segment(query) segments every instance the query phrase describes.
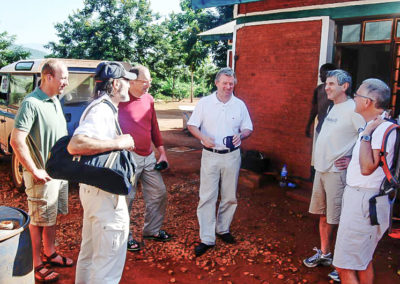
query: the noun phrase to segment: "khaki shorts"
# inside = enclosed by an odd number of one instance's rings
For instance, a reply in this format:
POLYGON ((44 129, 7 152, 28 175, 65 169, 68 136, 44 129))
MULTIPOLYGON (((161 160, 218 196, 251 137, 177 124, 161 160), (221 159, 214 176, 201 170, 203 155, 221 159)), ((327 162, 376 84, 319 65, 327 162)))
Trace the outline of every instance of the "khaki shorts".
POLYGON ((340 219, 343 192, 346 184, 346 171, 336 172, 331 172, 323 173, 316 170, 313 187, 312 195, 309 210, 309 212, 313 214, 326 215, 328 224, 338 224, 340 219))
POLYGON ((342 216, 340 221, 336 240, 333 263, 334 266, 344 269, 357 270, 365 270, 372 259, 375 250, 379 241, 389 226, 390 210, 390 206, 387 195, 376 198, 376 204, 377 216, 379 224, 374 226, 370 224, 369 205, 369 199, 374 195, 378 193, 378 190, 375 191, 347 186, 344 193, 343 200, 343 205, 342 216))
POLYGON ((66 214, 68 213, 68 182, 61 180, 54 179, 44 184, 35 184, 32 174, 24 170, 23 176, 26 189, 25 191, 27 195, 29 214, 31 218, 30 224, 43 227, 46 226, 52 226, 56 224, 57 213, 66 214))

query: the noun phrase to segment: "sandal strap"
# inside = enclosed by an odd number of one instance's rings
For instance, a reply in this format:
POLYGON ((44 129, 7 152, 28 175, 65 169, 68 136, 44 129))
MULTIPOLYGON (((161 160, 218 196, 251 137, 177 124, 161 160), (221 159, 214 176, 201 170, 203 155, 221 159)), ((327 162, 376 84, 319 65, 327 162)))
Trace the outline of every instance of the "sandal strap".
POLYGON ((50 261, 58 256, 58 254, 56 250, 52 255, 48 256, 44 254, 44 255, 46 259, 46 261, 50 261))
POLYGON ((62 265, 64 265, 64 267, 67 263, 67 258, 65 256, 59 255, 56 251, 50 256, 48 256, 44 255, 46 259, 46 262, 52 262, 52 260, 56 258, 58 256, 60 256, 62 260, 62 265))
POLYGON ((35 272, 37 272, 44 268, 45 266, 43 263, 39 265, 34 268, 35 272))
POLYGON ((45 267, 44 264, 42 264, 38 266, 35 269, 35 273, 39 274, 40 278, 44 279, 51 274, 55 273, 56 272, 50 269, 45 267), (47 271, 43 273, 43 272, 40 271, 43 269, 47 269, 47 271))
POLYGON ((67 265, 67 258, 65 256, 61 256, 61 255, 59 256, 63 259, 62 260, 63 265, 67 265))

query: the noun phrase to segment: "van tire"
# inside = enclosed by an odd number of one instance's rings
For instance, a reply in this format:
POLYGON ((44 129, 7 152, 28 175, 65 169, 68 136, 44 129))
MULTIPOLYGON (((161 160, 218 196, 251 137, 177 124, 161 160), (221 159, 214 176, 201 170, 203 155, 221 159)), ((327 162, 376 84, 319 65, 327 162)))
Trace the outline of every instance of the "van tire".
POLYGON ((23 173, 22 175, 23 169, 22 165, 19 161, 15 153, 13 153, 12 156, 11 166, 12 170, 12 179, 14 184, 18 191, 23 192, 25 191, 25 187, 23 177, 23 173))

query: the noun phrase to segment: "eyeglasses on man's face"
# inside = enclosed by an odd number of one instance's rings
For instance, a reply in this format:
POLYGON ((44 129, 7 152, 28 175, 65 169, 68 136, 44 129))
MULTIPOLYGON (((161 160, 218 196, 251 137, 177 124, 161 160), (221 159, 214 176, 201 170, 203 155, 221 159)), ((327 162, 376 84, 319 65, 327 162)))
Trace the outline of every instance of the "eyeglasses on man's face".
POLYGON ((371 100, 371 101, 375 101, 376 100, 372 98, 367 96, 360 95, 356 93, 354 93, 354 98, 359 97, 360 97, 371 100))
POLYGON ((142 84, 146 84, 151 85, 152 81, 153 80, 147 80, 137 79, 133 81, 138 81, 144 83, 142 84))

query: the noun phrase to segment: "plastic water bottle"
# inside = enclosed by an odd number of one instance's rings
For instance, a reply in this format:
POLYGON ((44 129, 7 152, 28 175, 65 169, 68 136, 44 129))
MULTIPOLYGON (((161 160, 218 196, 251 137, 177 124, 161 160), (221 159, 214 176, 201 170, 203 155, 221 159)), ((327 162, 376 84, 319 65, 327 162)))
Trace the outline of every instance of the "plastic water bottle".
POLYGON ((286 165, 285 163, 281 171, 280 177, 280 181, 279 183, 280 187, 286 187, 287 185, 287 176, 288 174, 286 165))

